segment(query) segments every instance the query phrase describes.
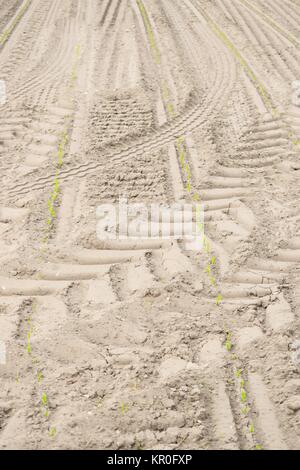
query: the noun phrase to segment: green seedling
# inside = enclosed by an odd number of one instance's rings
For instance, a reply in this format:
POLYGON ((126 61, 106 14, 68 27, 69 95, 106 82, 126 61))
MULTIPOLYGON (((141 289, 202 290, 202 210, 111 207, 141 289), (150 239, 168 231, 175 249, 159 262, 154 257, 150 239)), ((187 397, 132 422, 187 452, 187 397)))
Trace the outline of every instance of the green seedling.
POLYGON ((129 405, 125 403, 121 403, 121 410, 122 414, 123 414, 127 413, 129 408, 128 406, 129 405))
POLYGON ((188 179, 189 179, 191 178, 191 174, 189 164, 187 163, 185 167, 185 171, 188 179))
POLYGON ((223 299, 221 294, 219 293, 216 298, 216 305, 219 306, 223 299))
POLYGON ((206 236, 204 234, 203 239, 203 245, 205 253, 208 253, 206 254, 210 253, 210 244, 206 236))
POLYGON ((37 379, 39 383, 41 383, 44 377, 41 371, 38 371, 37 374, 37 379))
POLYGON ((51 217, 54 218, 56 215, 56 213, 54 209, 53 204, 52 197, 49 201, 48 199, 48 206, 49 212, 51 217))
POLYGON ((174 114, 174 108, 172 103, 167 103, 167 113, 172 117, 174 114))
POLYGON ((250 423, 249 427, 249 431, 252 435, 253 434, 255 430, 254 427, 253 423, 250 423))
POLYGON ((242 406, 241 412, 245 415, 249 415, 247 414, 251 411, 250 410, 249 406, 245 406, 243 408, 242 406))
POLYGON ((49 417, 48 400, 47 394, 44 392, 43 392, 41 397, 41 401, 42 407, 44 410, 44 415, 47 419, 49 417))
MULTIPOLYGON (((196 207, 195 213, 196 219, 198 226, 201 225, 202 225, 201 222, 201 209, 198 204, 196 207)), ((195 200, 196 200, 196 198, 200 196, 196 195, 198 194, 194 195, 193 195, 192 199, 195 200)))
POLYGON ((204 224, 199 222, 198 221, 197 226, 199 230, 199 231, 203 233, 204 229, 204 224))
POLYGON ((184 169, 185 165, 185 155, 183 150, 180 150, 179 159, 182 169, 184 169))
POLYGON ((178 145, 180 145, 184 144, 185 139, 184 136, 178 136, 176 140, 178 145))
POLYGON ((59 167, 62 166, 64 153, 63 144, 61 143, 59 144, 58 155, 58 163, 59 167))
POLYGON ((44 391, 42 394, 41 401, 43 406, 46 407, 47 407, 48 403, 48 400, 47 395, 44 391))
POLYGON ((154 57, 154 58, 157 64, 160 64, 161 60, 160 55, 160 53, 157 47, 154 34, 148 15, 144 6, 141 0, 136 0, 138 6, 141 13, 146 30, 148 36, 150 47, 153 53, 154 57))
POLYGON ((185 164, 184 155, 182 155, 180 162, 182 169, 183 169, 185 164))
POLYGON ((241 377, 242 371, 243 370, 239 369, 235 372, 236 377, 239 378, 241 377))
POLYGON ((63 146, 65 147, 68 144, 69 138, 67 131, 63 131, 62 136, 62 141, 61 141, 63 146))
POLYGON ((231 335, 231 333, 229 332, 227 332, 226 337, 225 346, 227 351, 230 352, 232 348, 231 335))
POLYGON ((243 404, 247 399, 247 395, 246 390, 242 388, 241 391, 241 400, 243 404))
POLYGON ((166 101, 168 101, 170 96, 168 87, 166 81, 164 81, 162 85, 162 91, 163 99, 166 101))
POLYGON ((32 330, 31 321, 31 317, 29 317, 27 321, 27 322, 29 326, 29 331, 27 333, 27 347, 26 345, 27 352, 30 356, 32 351, 31 344, 31 338, 32 330))
POLYGON ((49 431, 49 435, 52 439, 53 438, 56 436, 57 432, 57 431, 56 427, 51 427, 49 431))
POLYGON ((204 272, 208 274, 209 276, 211 273, 211 266, 208 264, 205 268, 204 272))

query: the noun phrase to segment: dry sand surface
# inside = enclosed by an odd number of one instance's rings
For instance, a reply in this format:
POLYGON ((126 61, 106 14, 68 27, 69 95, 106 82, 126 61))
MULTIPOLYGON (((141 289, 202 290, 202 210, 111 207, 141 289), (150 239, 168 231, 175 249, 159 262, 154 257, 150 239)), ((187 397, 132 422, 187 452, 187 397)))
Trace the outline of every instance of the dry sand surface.
POLYGON ((6 83, 6 102, 0 106, 0 351, 0 449, 300 449, 300 212, 300 104, 293 81, 300 80, 300 0, 0 0, 0 79, 6 83), (205 211, 204 248, 191 250, 180 240, 100 240, 96 233, 96 207, 103 203, 116 203, 121 195, 130 201, 169 205, 176 201, 201 201, 205 211))

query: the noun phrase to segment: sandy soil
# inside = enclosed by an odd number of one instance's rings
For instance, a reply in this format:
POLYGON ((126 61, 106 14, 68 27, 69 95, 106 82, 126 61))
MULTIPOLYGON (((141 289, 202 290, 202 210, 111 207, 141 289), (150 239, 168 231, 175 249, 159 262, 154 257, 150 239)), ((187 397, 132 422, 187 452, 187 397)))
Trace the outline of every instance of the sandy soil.
POLYGON ((6 80, 7 103, 0 107, 0 340, 6 347, 6 360, 0 364, 0 449, 300 449, 300 244, 299 187, 300 108, 292 102, 292 82, 300 79, 300 2, 288 0, 52 0, 14 1, 0 0, 0 80, 6 80), (151 240, 101 242, 96 235, 96 206, 105 202, 115 202, 124 194, 130 201, 167 203, 200 199, 205 206, 205 250, 189 251, 182 242, 151 240))

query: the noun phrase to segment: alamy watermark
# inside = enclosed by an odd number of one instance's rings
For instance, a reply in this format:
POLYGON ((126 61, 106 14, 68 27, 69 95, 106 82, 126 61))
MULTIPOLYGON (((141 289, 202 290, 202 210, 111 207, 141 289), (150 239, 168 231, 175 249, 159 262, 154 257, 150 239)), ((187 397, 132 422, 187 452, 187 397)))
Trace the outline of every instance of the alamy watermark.
POLYGON ((0 106, 5 105, 6 101, 6 86, 5 81, 0 79, 0 106))
POLYGON ((204 228, 204 213, 203 206, 198 203, 174 203, 173 205, 167 206, 157 203, 145 204, 147 203, 128 203, 127 198, 120 198, 118 204, 108 203, 99 205, 96 210, 97 224, 97 238, 100 240, 139 240, 156 239, 167 240, 183 240, 186 244, 187 249, 198 250, 202 248, 204 228))
POLYGON ((292 98, 292 103, 297 106, 300 106, 300 80, 296 80, 292 82, 292 87, 293 91, 292 98))

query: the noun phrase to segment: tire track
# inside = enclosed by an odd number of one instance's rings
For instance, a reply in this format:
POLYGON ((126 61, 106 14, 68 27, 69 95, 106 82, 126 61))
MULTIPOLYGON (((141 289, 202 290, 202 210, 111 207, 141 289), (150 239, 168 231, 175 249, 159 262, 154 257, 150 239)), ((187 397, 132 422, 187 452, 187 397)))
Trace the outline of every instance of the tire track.
MULTIPOLYGON (((293 29, 294 27, 293 33, 294 35, 296 34, 294 33, 299 34, 299 24, 297 21, 297 16, 298 16, 300 20, 299 14, 299 10, 298 12, 287 5, 287 1, 285 4, 280 3, 276 0, 272 1, 272 12, 276 12, 276 13, 281 20, 285 17, 286 18, 288 18, 287 22, 288 22, 290 28, 291 25, 293 29)), ((269 8, 268 3, 268 1, 265 5, 269 8)), ((264 8, 264 4, 259 6, 264 8)))
MULTIPOLYGON (((197 304, 192 316, 187 312, 185 299, 166 305, 167 311, 158 303, 159 309, 154 322, 146 305, 165 288, 179 297, 178 290, 190 288, 188 283, 176 284, 188 272, 198 279, 202 275, 179 247, 150 242, 108 242, 93 246, 74 246, 76 225, 83 212, 85 190, 82 178, 94 173, 103 163, 94 162, 61 171, 63 181, 75 178, 80 179, 64 189, 56 232, 51 240, 44 261, 31 266, 35 279, 24 270, 13 278, 1 277, 0 282, 1 305, 17 296, 25 302, 28 297, 38 297, 41 318, 47 319, 40 341, 45 348, 49 332, 57 338, 56 349, 49 354, 68 362, 67 353, 60 352, 59 341, 65 348, 73 332, 80 355, 88 351, 88 375, 103 367, 104 371, 114 370, 114 375, 105 381, 113 388, 113 398, 109 397, 109 408, 117 397, 115 382, 122 386, 124 364, 126 379, 143 377, 143 386, 148 389, 159 381, 159 387, 170 389, 161 380, 174 366, 179 368, 178 376, 171 377, 174 383, 172 399, 176 398, 177 384, 183 383, 187 388, 182 390, 181 400, 176 402, 176 410, 184 404, 183 415, 188 417, 189 423, 179 422, 180 426, 198 435, 207 433, 216 448, 231 449, 265 448, 286 448, 286 441, 293 432, 284 433, 270 398, 274 382, 267 386, 265 370, 279 350, 293 320, 291 310, 283 295, 292 260, 300 260, 298 239, 294 239, 273 258, 254 257, 251 237, 255 228, 260 227, 250 201, 260 196, 269 165, 286 155, 289 136, 280 119, 266 113, 246 129, 232 156, 223 156, 219 165, 213 167, 207 181, 199 180, 201 197, 204 202, 213 249, 220 258, 220 271, 224 277, 222 310, 217 312, 213 333, 207 321, 214 315, 214 308, 204 311, 198 332, 195 322, 199 320, 199 304, 204 305, 203 293, 192 301, 197 304), (202 383, 203 376, 211 394, 203 409, 206 415, 196 415, 202 421, 199 430, 194 419, 196 402, 187 400, 195 387, 202 383), (147 320, 137 317, 125 326, 132 331, 123 333, 123 316, 136 299, 143 299, 147 320), (189 371, 186 379, 185 360, 167 356, 179 353, 195 367, 197 361, 205 370, 201 373, 189 371), (245 255, 248 264, 241 270, 238 263, 232 273, 230 260, 234 254, 245 255), (152 369, 144 358, 153 349, 157 353, 149 359, 160 362, 151 381, 152 369), (144 353, 140 365, 128 359, 133 349, 144 353), (266 326, 277 332, 279 347, 271 345, 275 335, 266 336, 266 326), (98 361, 96 370, 93 361, 99 349, 105 352, 104 364, 98 361), (105 324, 106 316, 114 319, 115 311, 122 316, 118 322, 105 324), (167 331, 168 341, 159 343, 161 331, 167 331), (175 339, 173 346, 170 325, 174 325, 175 339), (182 331, 186 332, 188 324, 191 336, 180 336, 182 331), (164 322, 170 311, 174 311, 172 320, 164 322), (146 334, 153 334, 155 338, 151 344, 146 334), (184 313, 181 320, 177 310, 179 306, 184 313), (65 233, 70 233, 70 241, 65 242, 65 233), (121 372, 114 365, 120 360, 121 372), (193 354, 185 353, 185 344, 193 354), (112 333, 103 338, 103 331, 112 333), (113 336, 117 327, 119 337, 113 336), (150 291, 145 296, 145 285, 150 291), (255 316, 250 321, 245 315, 255 316), (158 285, 158 276, 164 281, 158 285), (49 315, 44 314, 48 304, 49 315), (111 308, 117 304, 121 310, 111 308), (111 353, 114 347, 120 351, 111 353), (193 412, 190 418, 186 410, 193 412), (64 243, 62 250, 56 248, 64 243), (207 332, 213 336, 209 341, 207 332), (207 429, 202 426, 208 421, 207 429)), ((231 62, 227 57, 219 67, 213 86, 221 88, 214 101, 199 103, 183 117, 173 119, 154 134, 123 149, 104 156, 123 166, 134 157, 170 143, 170 150, 178 137, 198 129, 199 124, 216 117, 225 104, 222 94, 234 79, 231 62), (226 83, 223 77, 232 74, 226 83), (223 66, 227 72, 222 74, 223 66)), ((187 38, 182 41, 186 51, 196 42, 197 35, 211 37, 203 27, 193 27, 191 34, 185 34, 183 24, 202 15, 179 17, 183 7, 164 0, 164 8, 177 32, 187 38)), ((42 190, 52 182, 47 174, 34 183, 18 184, 10 188, 10 198, 28 194, 29 189, 42 190)), ((53 412, 55 419, 64 418, 64 426, 73 408, 62 400, 53 412)), ((145 406, 136 394, 133 400, 141 406, 139 416, 150 421, 155 402, 145 406)), ((63 370, 70 388, 75 381, 77 388, 82 386, 80 372, 70 376, 63 370)), ((169 173, 179 173, 179 166, 173 151, 170 156, 169 173)), ((190 446, 190 434, 185 434, 171 446, 190 446)), ((173 179, 173 192, 183 189, 182 174, 173 179)), ((111 11, 107 3, 104 13, 104 24, 108 25, 111 11)), ((53 360, 53 368, 60 379, 60 361, 53 360)), ((280 355, 279 364, 283 371, 288 360, 280 355)), ((254 78, 252 86, 256 94, 262 90, 254 78)), ((122 448, 137 445, 134 441, 118 444, 122 448)), ((199 397, 205 392, 199 388, 195 391, 199 408, 199 397)), ((176 88, 171 69, 165 72, 176 88)), ((159 410, 169 406, 168 402, 161 402, 159 410)), ((187 158, 192 159, 187 139, 187 158)), ((223 51, 223 45, 211 56, 216 60, 218 50, 223 51)), ((96 407, 90 411, 89 427, 96 407)), ((189 60, 197 60, 196 54, 190 53, 189 60)), ((89 398, 84 403, 84 412, 88 410, 89 398)), ((122 402, 122 419, 127 405, 122 402)), ((13 416, 21 429, 22 425, 17 416, 13 416)), ((80 359, 75 354, 74 363, 80 364, 80 359)), ((133 426, 139 430, 139 421, 135 420, 133 426)), ((0 217, 7 218, 7 212, 1 211, 0 217)), ((126 437, 132 432, 128 424, 126 437)), ((45 146, 50 138, 43 136, 45 146)), ((283 384, 281 376, 276 386, 283 384)), ((111 422, 117 421, 114 413, 111 422)), ((72 433, 72 446, 75 438, 72 433)))
POLYGON ((268 24, 282 36, 286 38, 292 44, 299 49, 300 47, 300 41, 298 41, 296 37, 289 33, 278 24, 261 10, 257 8, 252 4, 251 4, 246 0, 239 0, 239 2, 245 6, 248 10, 253 12, 258 16, 261 21, 262 19, 268 24))
POLYGON ((32 2, 32 0, 24 0, 14 17, 10 22, 9 24, 0 35, 0 51, 8 40, 12 33, 22 19, 25 13, 26 13, 32 2))
POLYGON ((107 15, 111 6, 113 2, 110 0, 108 0, 107 3, 107 4, 102 17, 100 21, 101 26, 103 26, 105 23, 107 15))
MULTIPOLYGON (((25 98, 23 97, 30 98, 33 91, 33 96, 39 95, 36 105, 42 103, 45 107, 48 101, 44 97, 45 95, 50 94, 49 88, 53 88, 55 85, 55 89, 58 90, 63 79, 67 74, 71 66, 72 52, 74 49, 76 42, 75 38, 79 36, 79 22, 72 19, 62 28, 63 34, 61 39, 57 46, 56 51, 50 62, 47 62, 46 66, 41 68, 39 65, 36 69, 36 73, 34 70, 29 74, 34 74, 34 77, 24 82, 22 86, 18 87, 17 91, 11 94, 11 99, 16 101, 25 98), (56 52, 58 48, 59 53, 56 52)), ((54 2, 52 13, 48 19, 47 23, 51 28, 51 23, 54 27, 56 19, 60 17, 61 9, 61 2, 54 2)), ((53 89, 51 95, 54 93, 53 89)))
POLYGON ((14 81, 14 77, 17 76, 16 71, 21 62, 25 60, 26 55, 30 49, 29 45, 35 34, 37 34, 41 31, 42 27, 46 20, 49 10, 51 10, 51 6, 47 0, 42 0, 40 3, 33 0, 32 7, 28 10, 28 14, 20 25, 20 28, 16 29, 14 35, 11 40, 7 43, 7 47, 2 50, 0 57, 0 62, 3 76, 8 82, 11 88, 13 88, 14 81))
MULTIPOLYGON (((202 111, 200 103, 187 113, 184 118, 180 118, 176 119, 172 122, 168 123, 150 137, 142 139, 139 139, 138 143, 128 147, 122 151, 112 153, 104 156, 113 161, 121 160, 124 163, 134 155, 140 155, 144 153, 153 151, 160 148, 165 145, 172 142, 176 136, 191 132, 205 123, 207 119, 203 119, 202 111)), ((50 184, 53 177, 53 174, 42 177, 37 177, 36 182, 31 184, 25 183, 15 184, 13 188, 8 188, 7 196, 15 196, 25 194, 30 191, 43 189, 45 185, 50 184)), ((92 174, 97 168, 101 167, 102 163, 87 163, 75 166, 71 169, 67 169, 61 172, 60 179, 65 180, 76 177, 83 177, 88 174, 92 174)))
MULTIPOLYGON (((226 54, 226 60, 224 60, 224 54, 219 52, 215 42, 209 36, 210 51, 213 61, 218 64, 221 60, 221 64, 217 67, 218 71, 215 75, 214 81, 210 85, 207 96, 202 104, 205 111, 204 113, 204 117, 208 116, 211 118, 219 112, 231 89, 234 81, 234 76, 232 63, 226 54), (207 110, 204 108, 207 106, 207 110)), ((196 65, 196 70, 200 76, 199 71, 200 67, 199 60, 199 54, 196 53, 197 45, 195 38, 195 35, 185 31, 183 33, 184 24, 183 22, 184 14, 181 8, 180 10, 174 8, 174 4, 168 1, 165 1, 165 10, 166 14, 171 20, 174 26, 183 39, 184 48, 192 63, 196 65)), ((202 36, 202 30, 198 29, 196 34, 202 36)), ((203 39, 207 39, 207 32, 203 39)))
MULTIPOLYGON (((200 103, 187 112, 185 116, 179 118, 175 118, 173 122, 168 123, 162 128, 151 136, 141 139, 135 144, 122 151, 106 155, 106 158, 116 160, 122 158, 124 162, 134 154, 138 155, 144 152, 150 152, 169 143, 178 135, 191 132, 205 123, 209 114, 215 109, 219 109, 222 105, 223 100, 226 99, 222 91, 222 76, 220 76, 221 81, 216 84, 216 90, 211 93, 205 103, 200 103)), ((87 163, 61 173, 61 177, 63 180, 75 177, 82 177, 88 174, 92 174, 102 164, 91 163, 87 163)), ((33 184, 15 184, 13 191, 8 190, 8 194, 24 194, 25 191, 38 190, 42 188, 52 180, 53 175, 46 177, 37 178, 37 182, 33 184)), ((229 78, 229 83, 233 79, 229 78)))
MULTIPOLYGON (((294 80, 299 70, 298 60, 292 55, 292 53, 284 48, 282 50, 280 55, 275 47, 268 46, 273 51, 270 56, 274 61, 274 68, 279 70, 282 73, 286 75, 288 79, 294 80), (286 73, 287 70, 289 73, 287 76, 286 73)), ((259 29, 257 25, 251 15, 256 14, 262 22, 266 22, 271 28, 270 32, 264 30, 263 34, 265 37, 264 43, 269 44, 276 44, 276 36, 271 34, 272 30, 289 41, 293 46, 299 49, 300 43, 291 37, 278 27, 277 29, 272 21, 267 16, 267 20, 264 14, 257 14, 255 10, 249 8, 250 14, 250 18, 246 13, 247 9, 244 12, 245 21, 249 23, 251 20, 251 23, 255 29, 255 35, 259 34, 259 29)), ((238 9, 239 13, 242 14, 241 9, 238 9)), ((264 51, 264 47, 262 43, 262 48, 264 51)))
MULTIPOLYGON (((232 276, 229 261, 233 253, 242 254, 247 240, 256 224, 254 213, 250 215, 248 208, 242 204, 248 200, 247 187, 252 184, 244 174, 245 184, 242 183, 243 174, 236 165, 225 170, 221 166, 219 178, 214 175, 209 183, 209 190, 204 188, 200 194, 207 203, 213 225, 213 234, 221 233, 221 244, 226 248, 218 254, 224 264, 222 269, 224 282, 222 284, 223 308, 230 311, 255 306, 259 309, 262 304, 268 305, 267 310, 266 323, 275 331, 280 331, 292 324, 295 319, 290 306, 282 295, 284 278, 289 276, 292 260, 296 262, 298 257, 297 250, 290 252, 288 247, 281 255, 280 249, 275 258, 267 263, 264 259, 254 261, 252 257, 253 250, 250 245, 250 257, 245 271, 238 270, 232 276), (277 324, 272 315, 280 305, 287 311, 286 318, 282 316, 277 324), (226 242, 222 241, 227 230, 226 242), (220 213, 220 209, 228 209, 220 213)), ((290 136, 285 125, 279 122, 271 114, 260 123, 255 124, 238 148, 237 154, 239 160, 246 154, 246 159, 239 162, 239 166, 246 168, 251 164, 253 168, 271 164, 278 159, 278 155, 285 155, 290 141, 290 136), (261 155, 262 151, 268 158, 261 163, 261 155), (249 161, 249 150, 254 154, 249 161), (268 161, 270 153, 272 160, 268 161)), ((249 381, 249 390, 255 405, 251 417, 253 422, 248 422, 251 437, 253 433, 260 438, 264 448, 278 448, 283 449, 287 447, 282 436, 281 427, 269 398, 269 393, 260 374, 249 374, 243 365, 249 381), (258 420, 256 413, 261 411, 264 405, 266 413, 258 420), (270 422, 273 433, 270 439, 270 422)), ((250 440, 240 431, 243 421, 235 390, 231 390, 229 394, 232 413, 239 438, 240 445, 244 448, 253 447, 250 440)), ((244 342, 260 341, 264 336, 259 327, 244 327, 243 322, 239 322, 239 327, 234 326, 234 331, 239 339, 238 349, 244 348, 244 342), (250 332, 254 338, 249 339, 250 332)), ((208 16, 199 8, 200 12, 212 23, 208 16)), ((228 325, 233 324, 232 320, 228 320, 228 325)), ((282 365, 286 362, 281 357, 282 365)))

